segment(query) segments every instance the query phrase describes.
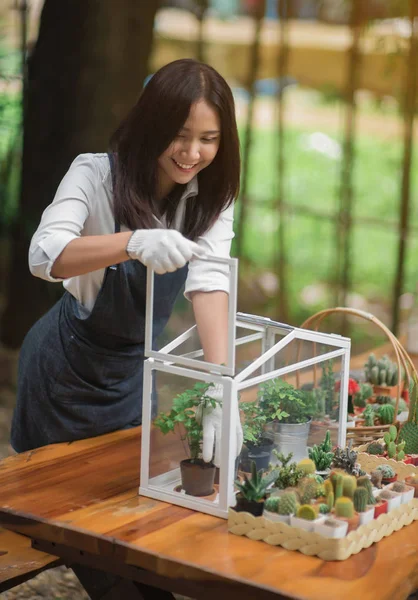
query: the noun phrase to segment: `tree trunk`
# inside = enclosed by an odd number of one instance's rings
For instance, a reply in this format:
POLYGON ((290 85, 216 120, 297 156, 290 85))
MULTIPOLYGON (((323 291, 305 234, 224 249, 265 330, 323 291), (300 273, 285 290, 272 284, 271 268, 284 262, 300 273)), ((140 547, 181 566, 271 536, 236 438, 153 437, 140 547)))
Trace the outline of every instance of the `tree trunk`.
POLYGON ((42 12, 38 39, 28 63, 27 97, 25 111, 20 208, 12 234, 11 260, 7 296, 7 304, 1 320, 1 342, 7 347, 18 348, 31 325, 49 308, 62 292, 61 284, 50 284, 29 275, 27 256, 30 240, 39 222, 43 210, 50 203, 61 180, 75 156, 84 152, 106 152, 110 134, 137 99, 147 73, 148 58, 151 48, 154 18, 159 1, 117 0, 46 0, 42 12))

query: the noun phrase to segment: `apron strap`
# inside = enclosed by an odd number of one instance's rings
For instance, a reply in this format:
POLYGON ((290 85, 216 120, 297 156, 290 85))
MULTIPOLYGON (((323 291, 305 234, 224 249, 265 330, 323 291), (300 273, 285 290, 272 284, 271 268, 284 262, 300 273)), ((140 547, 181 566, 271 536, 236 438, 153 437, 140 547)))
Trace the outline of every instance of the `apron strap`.
MULTIPOLYGON (((114 154, 109 152, 110 153, 107 153, 109 161, 112 178, 112 185, 113 191, 115 188, 115 168, 114 170, 115 163, 114 158, 114 154)), ((120 223, 115 220, 115 233, 119 233, 120 231, 120 223)))

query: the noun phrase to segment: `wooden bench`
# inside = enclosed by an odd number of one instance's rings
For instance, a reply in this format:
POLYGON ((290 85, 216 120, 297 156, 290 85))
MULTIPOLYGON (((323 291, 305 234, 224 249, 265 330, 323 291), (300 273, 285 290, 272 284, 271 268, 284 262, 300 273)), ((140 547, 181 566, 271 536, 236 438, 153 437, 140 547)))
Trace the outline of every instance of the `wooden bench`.
POLYGON ((64 564, 62 560, 49 554, 33 549, 31 545, 31 539, 20 534, 1 528, 0 529, 0 593, 5 591, 34 577, 42 571, 64 564))

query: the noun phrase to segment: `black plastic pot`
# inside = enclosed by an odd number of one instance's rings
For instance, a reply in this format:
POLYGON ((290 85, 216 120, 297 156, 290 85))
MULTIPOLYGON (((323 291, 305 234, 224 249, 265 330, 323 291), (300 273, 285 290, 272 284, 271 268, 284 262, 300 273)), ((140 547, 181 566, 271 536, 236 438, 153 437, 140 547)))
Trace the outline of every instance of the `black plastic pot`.
POLYGON ((215 465, 212 463, 207 463, 200 459, 192 460, 188 459, 180 462, 180 466, 182 483, 182 488, 187 494, 198 497, 199 496, 210 496, 214 491, 215 465))
POLYGON ((264 506, 264 500, 259 502, 251 501, 237 495, 236 499, 237 503, 234 509, 237 512, 248 512, 255 516, 261 516, 263 512, 264 506))
POLYGON ((251 472, 251 461, 255 462, 257 471, 261 469, 267 470, 271 459, 272 448, 274 447, 273 440, 268 438, 263 438, 262 442, 258 445, 247 442, 241 455, 241 469, 246 472, 251 472))
MULTIPOLYGON (((240 457, 237 457, 235 461, 234 472, 234 480, 237 479, 238 475, 238 469, 240 462, 240 457)), ((217 466, 215 472, 215 477, 214 482, 215 484, 219 484, 220 470, 217 466)))

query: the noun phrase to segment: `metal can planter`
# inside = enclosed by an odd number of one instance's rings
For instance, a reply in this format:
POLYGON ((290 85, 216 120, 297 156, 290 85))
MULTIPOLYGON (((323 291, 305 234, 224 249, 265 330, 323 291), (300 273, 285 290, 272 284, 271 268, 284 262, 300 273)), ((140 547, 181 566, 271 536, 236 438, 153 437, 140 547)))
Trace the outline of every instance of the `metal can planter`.
POLYGON ((275 422, 268 423, 265 430, 273 435, 274 446, 277 451, 287 455, 291 452, 293 453, 293 460, 297 462, 308 456, 307 443, 312 420, 307 421, 309 422, 296 424, 275 422))

